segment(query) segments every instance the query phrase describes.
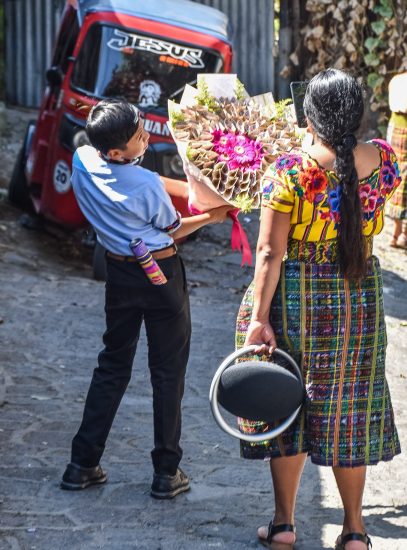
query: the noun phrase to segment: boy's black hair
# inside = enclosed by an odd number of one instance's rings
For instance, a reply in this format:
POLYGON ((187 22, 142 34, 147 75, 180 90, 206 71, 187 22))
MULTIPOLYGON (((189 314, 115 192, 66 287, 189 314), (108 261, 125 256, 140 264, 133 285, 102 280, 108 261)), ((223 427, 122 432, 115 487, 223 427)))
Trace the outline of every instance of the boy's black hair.
POLYGON ((138 129, 139 123, 139 111, 135 106, 124 100, 118 99, 110 99, 101 101, 91 109, 87 119, 86 129, 91 145, 105 155, 112 149, 116 149, 125 150, 128 142, 138 129))

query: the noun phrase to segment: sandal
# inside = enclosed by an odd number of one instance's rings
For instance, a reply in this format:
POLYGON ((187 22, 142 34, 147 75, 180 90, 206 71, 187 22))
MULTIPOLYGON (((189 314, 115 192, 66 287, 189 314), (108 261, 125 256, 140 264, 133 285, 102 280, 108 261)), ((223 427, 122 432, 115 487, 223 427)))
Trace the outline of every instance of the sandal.
POLYGON ((273 550, 288 550, 293 548, 295 543, 295 537, 293 543, 286 543, 278 541, 273 540, 273 537, 278 534, 284 532, 291 532, 295 534, 296 531, 294 525, 290 524, 285 524, 273 525, 273 522, 271 521, 268 527, 268 533, 266 538, 259 536, 259 540, 262 544, 264 546, 273 550))
POLYGON ((362 542, 366 544, 367 550, 372 547, 372 543, 370 538, 367 534, 357 533, 349 533, 345 535, 340 535, 337 540, 335 547, 335 550, 346 550, 346 544, 351 541, 358 541, 362 542))

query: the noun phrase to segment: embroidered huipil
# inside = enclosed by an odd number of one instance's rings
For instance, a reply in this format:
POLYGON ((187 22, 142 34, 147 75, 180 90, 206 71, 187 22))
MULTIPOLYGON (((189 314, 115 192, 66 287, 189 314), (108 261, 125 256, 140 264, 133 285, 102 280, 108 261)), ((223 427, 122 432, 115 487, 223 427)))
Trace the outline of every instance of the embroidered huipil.
MULTIPOLYGON (((337 238, 337 226, 339 219, 339 207, 342 190, 335 172, 323 168, 305 152, 289 153, 278 158, 265 175, 263 181, 263 198, 262 205, 281 212, 291 213, 291 230, 288 238, 300 241, 313 242, 331 240, 337 238)), ((359 188, 363 217, 363 234, 368 237, 381 233, 384 221, 384 205, 401 181, 396 158, 390 146, 384 140, 373 140, 370 142, 377 147, 380 153, 381 161, 369 176, 360 180, 359 188)))

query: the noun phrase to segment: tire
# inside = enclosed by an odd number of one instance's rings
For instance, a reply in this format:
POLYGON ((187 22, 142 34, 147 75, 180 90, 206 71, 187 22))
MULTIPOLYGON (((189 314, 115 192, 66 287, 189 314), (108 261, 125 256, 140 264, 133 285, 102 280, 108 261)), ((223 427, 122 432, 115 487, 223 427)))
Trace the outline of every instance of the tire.
POLYGON ((36 120, 31 120, 28 124, 25 134, 23 144, 17 156, 9 184, 8 193, 8 199, 10 203, 18 207, 26 210, 33 211, 33 207, 28 184, 25 174, 25 169, 26 163, 30 150, 36 127, 36 120))
POLYGON ((19 152, 16 160, 9 184, 8 193, 8 200, 13 205, 26 210, 31 208, 32 204, 24 170, 25 168, 25 154, 24 147, 22 147, 19 152))
POLYGON ((103 246, 97 241, 93 253, 93 275, 95 280, 102 281, 106 281, 106 269, 105 250, 103 246))

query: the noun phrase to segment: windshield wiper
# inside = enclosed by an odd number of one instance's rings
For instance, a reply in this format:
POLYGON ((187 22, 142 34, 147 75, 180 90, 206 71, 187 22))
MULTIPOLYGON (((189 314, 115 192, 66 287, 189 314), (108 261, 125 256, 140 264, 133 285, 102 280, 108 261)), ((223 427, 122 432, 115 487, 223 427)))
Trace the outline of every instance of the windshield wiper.
POLYGON ((175 92, 169 96, 169 99, 171 99, 175 97, 183 91, 186 85, 191 85, 191 86, 197 83, 197 78, 195 78, 195 79, 191 81, 186 83, 185 85, 180 88, 175 92))

